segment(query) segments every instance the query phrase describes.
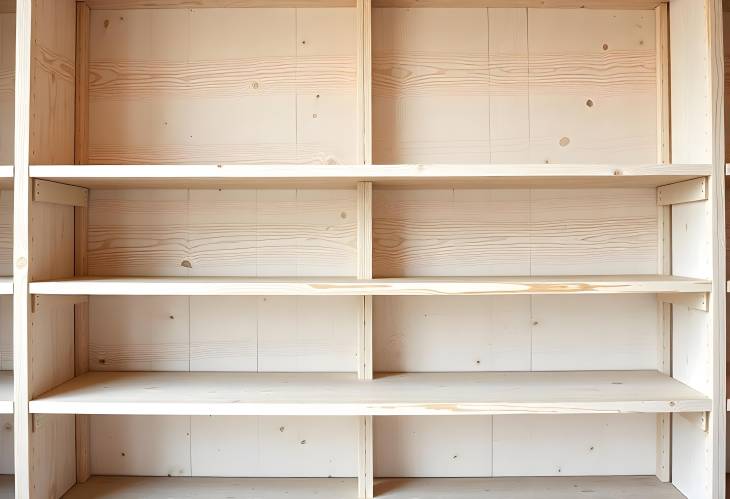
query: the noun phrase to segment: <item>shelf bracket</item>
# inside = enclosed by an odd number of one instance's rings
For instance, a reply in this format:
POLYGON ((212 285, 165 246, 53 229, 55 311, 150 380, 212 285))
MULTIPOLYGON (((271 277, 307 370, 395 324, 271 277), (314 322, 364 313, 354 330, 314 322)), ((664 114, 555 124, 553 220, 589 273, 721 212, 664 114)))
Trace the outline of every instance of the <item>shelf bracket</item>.
POLYGON ((33 201, 80 207, 87 207, 89 193, 88 189, 76 186, 43 180, 33 180, 33 201))
POLYGON ((675 183, 657 187, 657 206, 663 206, 700 201, 704 201, 708 199, 708 187, 707 176, 675 183))
POLYGON ((709 310, 709 293, 667 293, 658 295, 659 300, 664 303, 671 303, 672 305, 685 306, 694 309, 706 312, 709 310))
POLYGON ((54 306, 71 304, 72 305, 88 302, 88 296, 84 295, 36 295, 32 295, 31 304, 31 313, 37 313, 42 307, 47 306, 54 305, 54 306))
POLYGON ((704 431, 702 432, 708 433, 709 431, 710 412, 703 412, 700 417, 700 421, 699 421, 701 429, 704 431))

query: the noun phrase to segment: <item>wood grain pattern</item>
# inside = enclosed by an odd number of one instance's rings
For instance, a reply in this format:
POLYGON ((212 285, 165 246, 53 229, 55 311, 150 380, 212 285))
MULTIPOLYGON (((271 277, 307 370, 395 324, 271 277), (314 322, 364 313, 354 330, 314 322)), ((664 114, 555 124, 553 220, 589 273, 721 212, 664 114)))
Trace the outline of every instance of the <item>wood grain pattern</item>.
POLYGON ((375 277, 473 275, 538 275, 594 272, 613 273, 652 273, 656 272, 657 218, 655 191, 651 189, 609 190, 529 190, 424 189, 420 190, 379 190, 375 192, 373 232, 374 272, 375 277))
POLYGON ((87 2, 92 9, 118 10, 123 9, 156 9, 167 8, 174 9, 189 8, 193 9, 206 8, 257 8, 268 7, 285 8, 302 7, 308 8, 327 7, 355 7, 355 0, 88 0, 87 2))
POLYGON ((519 7, 528 8, 543 8, 604 9, 608 10, 621 9, 632 9, 647 10, 652 9, 663 3, 667 4, 668 0, 374 0, 374 8, 388 8, 395 7, 402 8, 425 7, 442 7, 481 8, 490 7, 503 8, 510 7, 515 8, 519 7))
POLYGON ((656 157, 656 68, 653 12, 531 9, 382 9, 373 10, 373 107, 375 163, 444 163, 457 161, 468 163, 513 162, 574 163, 600 157, 622 164, 656 157), (554 116, 564 117, 556 125, 554 116), (557 29, 562 37, 553 37, 557 29))
POLYGON ((125 275, 212 276, 216 275, 265 276, 354 275, 356 267, 356 198, 354 190, 186 190, 91 191, 89 220, 89 274, 125 275))
POLYGON ((15 86, 15 13, 4 13, 0 9, 0 164, 13 164, 14 124, 15 86))
POLYGON ((92 10, 89 67, 90 134, 89 161, 99 163, 197 163, 202 162, 265 163, 310 163, 341 164, 354 163, 359 134, 356 130, 356 38, 352 35, 355 24, 355 8, 281 9, 226 9, 123 10, 119 11, 92 10))
POLYGON ((86 373, 30 401, 30 412, 47 414, 212 415, 379 415, 494 414, 577 414, 643 412, 699 412, 709 410, 713 402, 709 398, 669 377, 654 371, 585 371, 568 373, 552 372, 476 373, 427 373, 379 374, 370 383, 358 380, 356 374, 192 373, 86 373))
POLYGON ((90 342, 89 363, 93 371, 169 371, 330 372, 356 372, 356 338, 358 327, 357 317, 362 303, 361 297, 209 297, 115 297, 92 297, 90 301, 90 342))

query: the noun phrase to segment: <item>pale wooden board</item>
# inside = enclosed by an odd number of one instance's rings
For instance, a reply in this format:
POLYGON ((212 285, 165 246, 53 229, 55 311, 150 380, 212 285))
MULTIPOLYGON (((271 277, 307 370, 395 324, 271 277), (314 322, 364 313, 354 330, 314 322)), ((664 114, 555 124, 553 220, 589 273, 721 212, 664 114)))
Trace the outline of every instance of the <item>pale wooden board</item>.
POLYGON ((354 163, 356 150, 356 49, 354 8, 326 8, 314 9, 272 8, 228 9, 92 10, 89 65, 90 133, 89 158, 90 163, 191 163, 200 162, 267 163, 310 163, 341 164, 354 163))
POLYGON ((473 296, 445 297, 374 297, 373 334, 374 367, 376 371, 387 372, 485 371, 529 371, 531 364, 531 297, 477 297, 473 296))
POLYGON ((14 73, 15 63, 15 13, 0 13, 0 164, 12 164, 14 152, 14 115, 15 93, 14 87, 15 83, 14 73))
POLYGON ((75 456, 75 440, 74 436, 75 420, 74 415, 50 414, 31 416, 32 426, 29 433, 31 482, 29 498, 36 499, 59 498, 75 484, 76 461, 75 456))
POLYGON ((0 414, 13 414, 13 371, 2 371, 0 374, 0 414))
MULTIPOLYGON (((391 499, 530 499, 537 497, 548 499, 579 499, 586 495, 587 489, 595 499, 685 499, 671 484, 663 484, 654 477, 570 477, 548 478, 483 478, 383 479, 376 482, 376 496, 391 499)), ((184 478, 128 477, 93 477, 89 482, 75 486, 63 499, 135 499, 142 497, 149 499, 168 499, 172 497, 184 497, 188 499, 281 499, 293 496, 304 499, 355 499, 357 495, 356 479, 278 479, 184 478)))
POLYGON ((456 161, 468 163, 511 162, 581 162, 591 158, 606 158, 618 163, 630 163, 640 158, 648 162, 656 157, 656 89, 654 11, 515 9, 511 13, 505 9, 462 8, 418 9, 382 8, 373 9, 373 92, 374 162, 379 163, 446 163, 456 161), (555 115, 563 117, 556 126, 555 115))
MULTIPOLYGON (((525 188, 530 187, 656 187, 712 174, 711 165, 615 164, 481 164, 363 165, 260 165, 200 164, 196 165, 43 165, 31 166, 31 176, 68 184, 97 189, 152 188, 239 188, 265 186, 302 188, 314 185, 355 188, 356 182, 369 181, 377 186, 398 187, 430 186, 499 187, 525 188)), ((511 112, 508 105, 505 112, 511 112)))
POLYGON ((401 416, 397 417, 374 417, 375 477, 485 477, 492 476, 493 459, 492 454, 492 416, 467 416, 455 418, 444 416, 421 417, 417 416, 401 416))
POLYGON ((28 335, 29 365, 29 397, 36 396, 74 377, 74 308, 72 304, 64 303, 56 303, 52 299, 44 306, 29 314, 28 335))
POLYGON ((30 209, 30 279, 35 280, 61 278, 66 278, 74 275, 74 207, 32 202, 30 209))
POLYGON ((655 13, 651 11, 611 11, 531 9, 528 13, 529 60, 530 162, 580 162, 599 157, 606 161, 621 163, 655 159, 657 152, 657 112, 655 13))
POLYGON ((90 297, 90 336, 89 363, 92 371, 260 371, 264 372, 301 371, 354 372, 358 312, 363 299, 359 297, 148 297, 90 297))
POLYGON ((568 415, 494 417, 493 436, 494 476, 503 476, 649 475, 656 473, 656 418, 651 415, 635 414, 595 415, 590 416, 568 415))
POLYGON ((294 478, 321 477, 354 477, 357 473, 356 440, 359 418, 351 417, 258 417, 254 416, 232 417, 218 417, 199 416, 190 418, 192 476, 245 477, 290 477, 294 478))
POLYGON ((14 468, 14 427, 12 415, 2 415, 0 418, 0 499, 11 499, 15 496, 12 492, 14 468))
POLYGON ((201 415, 402 415, 457 414, 584 413, 709 411, 711 400, 671 378, 653 371, 584 371, 580 372, 441 373, 379 374, 373 382, 358 380, 355 374, 283 373, 106 373, 100 372, 88 373, 61 385, 30 402, 30 410, 34 413, 201 415))
POLYGON ((30 111, 32 118, 30 122, 30 163, 41 164, 74 164, 75 56, 75 37, 76 4, 75 0, 34 0, 33 7, 44 15, 33 15, 30 91, 31 89, 30 111))
POLYGON ((13 313, 12 294, 0 296, 0 370, 13 371, 13 329, 12 325, 13 321, 13 313))
POLYGON ((89 273, 108 275, 159 275, 182 276, 243 275, 254 276, 299 275, 354 275, 356 246, 356 203, 354 190, 270 189, 263 190, 248 189, 244 190, 163 190, 91 191, 89 214, 89 273))
POLYGON ((357 499, 357 479, 320 478, 298 479, 193 478, 127 477, 93 477, 87 483, 76 485, 63 499, 137 499, 141 497, 148 499, 170 499, 170 497, 192 499, 282 499, 294 497, 298 499, 357 499))
POLYGON ((438 478, 424 479, 402 479, 378 480, 375 489, 378 498, 395 499, 439 499, 443 498, 466 499, 557 499, 578 499, 590 494, 591 499, 644 499, 650 497, 654 499, 686 499, 672 485, 659 482, 654 476, 649 477, 596 477, 522 478, 442 479, 438 478))
POLYGON ((712 228, 711 213, 712 205, 708 200, 672 206, 672 270, 675 275, 680 275, 698 277, 707 276, 709 279, 712 275, 712 228))
POLYGON ((712 463, 708 461, 706 453, 707 446, 711 444, 711 437, 709 432, 705 432, 700 421, 702 414, 682 414, 673 418, 672 433, 672 480, 676 487, 689 498, 695 498, 708 497, 707 491, 712 477, 711 467, 712 463))
POLYGON ((376 297, 374 303, 374 338, 375 370, 380 371, 426 372, 443 371, 528 371, 615 369, 655 369, 657 365, 657 320, 655 295, 607 296, 461 297, 376 297))
POLYGON ((126 278, 92 277, 29 283, 29 291, 34 294, 65 295, 139 295, 143 296, 166 295, 174 296, 185 295, 260 295, 306 295, 329 296, 377 295, 457 295, 594 294, 710 292, 711 283, 707 280, 653 275, 617 275, 613 276, 571 276, 451 278, 414 278, 359 280, 344 278, 300 278, 288 279, 262 278, 252 279, 219 277, 213 278, 179 277, 153 278, 126 278))
POLYGON ((373 229, 374 273, 375 277, 483 275, 533 275, 601 273, 609 274, 632 273, 655 273, 657 266, 657 214, 655 189, 510 190, 484 189, 437 189, 395 190, 375 191, 373 229))
MULTIPOLYGON (((377 0, 373 3, 379 7, 441 7, 445 5, 454 7, 497 6, 509 6, 571 8, 591 8, 608 9, 612 8, 633 9, 650 9, 669 0, 456 0, 377 0)), ((226 7, 305 7, 354 6, 355 1, 349 0, 86 0, 92 8, 118 9, 123 8, 177 8, 186 7, 203 8, 226 7)), ((11 10, 12 6, 8 5, 7 10, 11 10)))
POLYGON ((129 417, 109 415, 90 417, 90 439, 91 475, 115 474, 158 476, 190 476, 191 444, 190 419, 185 417, 167 418, 144 416, 129 417))
POLYGON ((13 194, 12 190, 0 190, 0 275, 8 276, 12 275, 12 259, 13 237, 13 194))

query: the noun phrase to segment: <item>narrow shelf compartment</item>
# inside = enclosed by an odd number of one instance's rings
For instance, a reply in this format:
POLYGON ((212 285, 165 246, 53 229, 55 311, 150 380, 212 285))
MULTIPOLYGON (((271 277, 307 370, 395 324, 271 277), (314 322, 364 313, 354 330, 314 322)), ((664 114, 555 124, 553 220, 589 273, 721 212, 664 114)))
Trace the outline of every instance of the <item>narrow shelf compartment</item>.
POLYGON ((168 295, 172 296, 187 295, 193 296, 210 295, 308 295, 332 296, 361 295, 476 295, 555 294, 676 293, 711 292, 711 282, 706 280, 671 276, 645 275, 618 275, 614 276, 594 276, 443 278, 401 278, 360 280, 352 278, 288 278, 180 277, 89 277, 29 283, 30 293, 56 295, 168 295))
POLYGON ((573 372, 514 372, 378 374, 373 382, 358 380, 355 374, 152 372, 93 372, 74 378, 30 402, 30 412, 35 413, 76 414, 171 415, 387 415, 486 414, 574 414, 642 412, 702 412, 711 410, 712 402, 707 397, 672 378, 654 371, 577 371, 573 372))
POLYGON ((712 165, 702 164, 681 165, 657 164, 618 165, 604 164, 548 164, 376 165, 207 165, 43 165, 30 167, 31 177, 94 189, 156 188, 253 187, 276 185, 352 185, 358 181, 368 181, 377 186, 404 187, 414 186, 453 185, 513 188, 527 188, 656 187, 712 174, 712 165))
MULTIPOLYGON (((662 483, 655 477, 634 476, 630 477, 548 477, 480 478, 384 479, 376 481, 375 490, 378 498, 403 499, 455 498, 464 499, 525 499, 538 496, 544 499, 575 499, 584 497, 588 489, 593 499, 681 499, 685 498, 671 483, 662 483)), ((131 477, 104 477, 98 476, 74 487, 65 495, 64 499, 88 499, 102 497, 109 499, 129 499, 143 497, 150 499, 164 499, 183 496, 190 499, 281 499, 293 496, 304 499, 353 499, 357 498, 356 479, 269 479, 247 478, 131 477)))

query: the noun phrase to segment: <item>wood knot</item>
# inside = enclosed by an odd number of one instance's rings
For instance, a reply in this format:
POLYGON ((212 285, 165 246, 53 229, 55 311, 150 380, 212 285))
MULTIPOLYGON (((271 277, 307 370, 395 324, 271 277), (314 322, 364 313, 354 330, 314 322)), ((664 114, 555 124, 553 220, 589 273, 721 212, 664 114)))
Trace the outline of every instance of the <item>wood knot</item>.
POLYGON ((181 266, 187 268, 192 269, 192 265, 190 261, 188 260, 184 260, 181 262, 181 266))

